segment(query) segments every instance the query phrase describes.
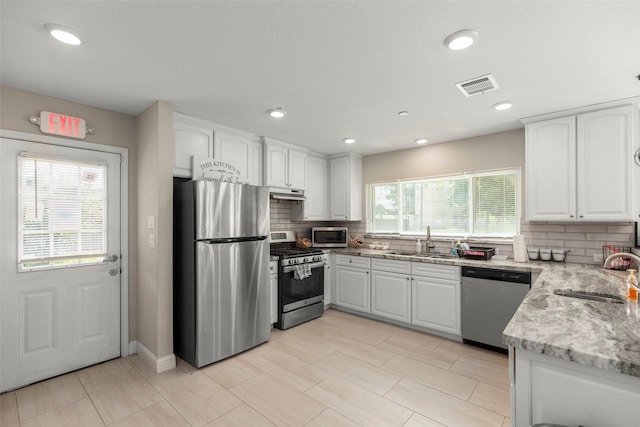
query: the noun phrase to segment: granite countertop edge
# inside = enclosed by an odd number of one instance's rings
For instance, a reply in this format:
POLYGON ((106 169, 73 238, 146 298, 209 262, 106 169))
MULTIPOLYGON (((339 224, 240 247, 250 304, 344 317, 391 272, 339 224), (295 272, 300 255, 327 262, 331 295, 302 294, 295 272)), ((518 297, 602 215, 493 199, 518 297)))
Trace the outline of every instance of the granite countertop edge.
POLYGON ((626 300, 626 272, 607 270, 595 265, 536 261, 521 263, 510 260, 474 260, 451 257, 433 258, 388 252, 399 252, 359 248, 334 249, 334 253, 339 254, 406 261, 463 266, 469 266, 528 271, 539 274, 529 293, 503 332, 503 342, 510 346, 613 372, 640 377, 640 316, 637 303, 626 300), (569 288, 618 295, 625 298, 625 304, 616 304, 558 296, 552 291, 569 288))

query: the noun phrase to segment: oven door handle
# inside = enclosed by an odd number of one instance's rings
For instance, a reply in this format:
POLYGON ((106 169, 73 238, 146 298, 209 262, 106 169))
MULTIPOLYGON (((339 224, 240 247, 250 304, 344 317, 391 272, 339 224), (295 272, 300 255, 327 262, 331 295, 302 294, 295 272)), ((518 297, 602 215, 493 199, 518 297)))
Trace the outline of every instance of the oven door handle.
MULTIPOLYGON (((298 264, 296 265, 284 266, 283 269, 283 273, 287 273, 291 272, 295 270, 296 266, 300 265, 300 266, 305 264, 298 264)), ((312 269, 319 267, 324 267, 325 263, 326 262, 322 261, 319 262, 307 264, 312 269)))

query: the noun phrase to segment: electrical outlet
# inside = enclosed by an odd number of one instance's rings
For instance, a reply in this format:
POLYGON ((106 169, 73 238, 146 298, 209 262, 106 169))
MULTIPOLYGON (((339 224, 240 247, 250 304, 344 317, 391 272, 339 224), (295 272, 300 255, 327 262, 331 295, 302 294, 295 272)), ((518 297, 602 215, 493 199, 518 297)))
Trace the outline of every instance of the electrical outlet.
POLYGON ((597 263, 601 263, 604 262, 603 255, 601 254, 593 254, 593 261, 597 263))
POLYGON ((154 248, 156 247, 156 243, 155 234, 151 233, 153 234, 149 234, 149 246, 150 248, 154 248))

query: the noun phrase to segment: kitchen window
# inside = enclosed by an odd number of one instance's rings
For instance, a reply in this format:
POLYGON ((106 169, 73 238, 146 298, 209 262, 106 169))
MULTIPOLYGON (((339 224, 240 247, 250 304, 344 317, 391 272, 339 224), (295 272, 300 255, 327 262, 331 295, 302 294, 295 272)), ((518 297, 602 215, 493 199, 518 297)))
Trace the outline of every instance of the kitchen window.
POLYGON ((426 234, 428 224, 433 236, 480 237, 509 237, 519 232, 520 204, 520 169, 515 169, 429 178, 370 184, 367 185, 367 233, 380 233, 420 235, 426 234))
POLYGON ((76 266, 99 263, 103 261, 106 253, 107 211, 107 165, 77 162, 45 157, 23 152, 18 159, 19 182, 18 187, 19 222, 18 227, 18 245, 19 269, 23 271, 76 266))

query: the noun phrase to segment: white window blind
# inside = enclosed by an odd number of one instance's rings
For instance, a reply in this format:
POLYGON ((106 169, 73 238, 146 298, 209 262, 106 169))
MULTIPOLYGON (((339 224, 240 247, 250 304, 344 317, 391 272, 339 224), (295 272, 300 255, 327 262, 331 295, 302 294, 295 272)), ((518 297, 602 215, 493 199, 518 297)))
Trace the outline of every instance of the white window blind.
POLYGON ((511 169, 498 171, 414 180, 369 184, 367 194, 367 232, 376 233, 426 234, 427 226, 431 226, 432 235, 448 236, 506 237, 517 233, 519 225, 519 170, 511 169))
POLYGON ((19 155, 18 179, 19 233, 19 265, 21 270, 28 270, 86 265, 103 261, 107 248, 107 166, 93 163, 84 163, 44 157, 26 153, 19 155))

